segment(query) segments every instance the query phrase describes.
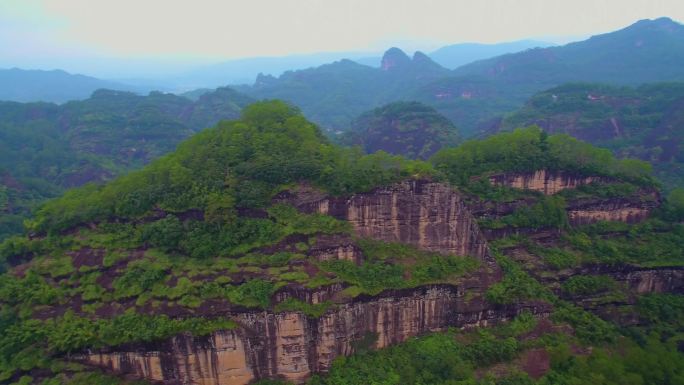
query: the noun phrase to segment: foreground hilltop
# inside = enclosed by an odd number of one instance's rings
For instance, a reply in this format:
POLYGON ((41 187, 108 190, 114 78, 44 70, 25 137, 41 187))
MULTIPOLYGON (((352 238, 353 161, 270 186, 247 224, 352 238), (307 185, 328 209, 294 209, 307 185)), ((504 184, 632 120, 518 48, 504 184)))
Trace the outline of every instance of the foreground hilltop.
POLYGON ((609 372, 605 366, 591 364, 610 353, 610 362, 628 377, 651 381, 653 368, 675 375, 683 370, 675 349, 679 336, 670 333, 683 309, 679 293, 684 288, 682 207, 663 199, 644 162, 614 159, 610 153, 563 135, 547 135, 535 126, 441 150, 429 162, 413 161, 381 152, 369 155, 333 145, 293 107, 281 102, 261 102, 246 108, 239 119, 202 131, 145 168, 101 186, 80 187, 44 205, 27 224, 28 237, 9 238, 0 248, 6 271, 1 277, 0 376, 4 380, 41 384, 115 383, 99 371, 166 384, 245 384, 269 378, 318 384, 366 383, 384 378, 393 383, 479 383, 527 383, 564 378, 580 381, 609 372), (630 361, 615 351, 661 360, 647 370, 628 366, 630 361), (542 366, 528 368, 529 357, 537 357, 542 366), (358 353, 345 361, 334 358, 358 353), (653 316, 667 310, 667 317, 653 316))

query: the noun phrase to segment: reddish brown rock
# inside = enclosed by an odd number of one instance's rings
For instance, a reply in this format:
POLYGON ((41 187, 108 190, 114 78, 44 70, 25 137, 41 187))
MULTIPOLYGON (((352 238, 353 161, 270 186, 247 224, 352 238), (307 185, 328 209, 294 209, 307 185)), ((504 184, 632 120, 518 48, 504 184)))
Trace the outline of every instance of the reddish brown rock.
POLYGON ((440 331, 452 326, 457 327, 485 326, 508 320, 526 310, 544 318, 550 313, 550 306, 542 303, 522 304, 504 307, 490 307, 480 300, 465 301, 462 289, 454 286, 442 285, 399 291, 391 291, 372 298, 361 298, 355 302, 344 304, 316 319, 308 318, 302 313, 243 312, 232 316, 240 325, 239 329, 218 331, 206 337, 195 337, 185 334, 155 345, 135 346, 109 351, 92 352, 76 357, 79 361, 118 373, 158 381, 166 385, 194 384, 201 385, 245 385, 254 379, 280 377, 298 383, 302 382, 314 372, 325 372, 336 356, 351 354, 361 347, 380 348, 401 342, 413 336, 432 331, 440 331))
POLYGON ((628 223, 638 223, 647 219, 652 211, 660 204, 660 198, 657 192, 652 190, 642 190, 632 196, 625 198, 603 199, 582 199, 568 203, 567 211, 570 224, 575 226, 589 224, 601 221, 618 221, 628 223))
POLYGON ((316 242, 312 245, 308 251, 308 255, 315 257, 318 261, 337 260, 348 260, 357 264, 361 263, 363 259, 361 250, 350 237, 337 235, 320 235, 316 237, 316 242))
POLYGON ((550 354, 543 348, 534 348, 525 352, 521 358, 521 365, 523 370, 533 379, 537 380, 546 374, 550 369, 550 354))
POLYGON ((533 173, 517 173, 499 174, 490 176, 489 180, 492 185, 505 186, 515 188, 538 191, 550 196, 565 189, 575 188, 581 185, 602 181, 608 181, 608 178, 592 176, 585 177, 563 172, 553 172, 545 170, 538 170, 533 173))
POLYGON ((357 194, 342 198, 326 197, 309 188, 301 188, 297 191, 281 195, 276 198, 294 205, 303 211, 327 214, 337 218, 349 221, 357 235, 390 242, 401 242, 411 244, 426 250, 459 255, 469 255, 484 260, 487 253, 486 240, 481 233, 462 196, 448 185, 421 180, 408 180, 388 187, 378 188, 370 192, 357 194))

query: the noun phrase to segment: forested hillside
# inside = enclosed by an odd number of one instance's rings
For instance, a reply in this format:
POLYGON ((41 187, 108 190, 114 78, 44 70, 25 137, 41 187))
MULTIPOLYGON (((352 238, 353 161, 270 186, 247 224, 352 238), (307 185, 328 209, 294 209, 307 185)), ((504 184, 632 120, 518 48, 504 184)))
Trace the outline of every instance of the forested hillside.
POLYGON ((610 152, 564 135, 548 135, 534 126, 440 150, 429 162, 409 160, 381 152, 369 155, 330 144, 319 129, 288 103, 259 102, 244 109, 239 120, 226 121, 196 134, 148 166, 103 185, 76 188, 45 204, 27 223, 31 236, 12 237, 0 245, 4 273, 0 277, 0 381, 47 385, 118 384, 117 375, 170 383, 205 378, 243 384, 263 380, 262 385, 284 378, 312 384, 556 384, 605 383, 679 384, 684 375, 681 326, 683 278, 684 200, 677 190, 664 200, 646 162, 615 159, 610 152))
POLYGON ((447 119, 431 107, 417 102, 394 102, 365 113, 358 117, 352 122, 350 130, 340 136, 340 142, 347 145, 357 145, 362 147, 366 153, 372 153, 380 150, 414 159, 427 159, 442 147, 454 146, 458 141, 460 136, 457 128, 447 119))
POLYGON ((384 54, 379 68, 362 65, 349 60, 343 60, 311 69, 286 72, 277 78, 270 76, 259 76, 253 86, 238 89, 258 99, 265 98, 283 99, 301 107, 306 116, 331 131, 346 130, 351 120, 366 111, 382 104, 399 99, 417 85, 446 76, 449 71, 435 63, 423 53, 417 51, 412 58, 397 48, 391 48, 384 54))
POLYGON ((154 93, 144 96, 119 91, 97 90, 89 99, 62 104, 0 102, 0 234, 0 238, 21 231, 22 221, 33 207, 44 200, 61 194, 65 189, 89 182, 102 182, 122 173, 139 167, 173 149, 181 141, 194 133, 223 119, 231 119, 239 116, 240 109, 252 100, 228 88, 222 88, 203 95, 195 102, 170 94, 154 93))
POLYGON ((619 156, 638 158, 651 162, 659 179, 670 189, 684 184, 684 83, 667 83, 643 85, 635 88, 586 83, 564 85, 536 94, 517 112, 507 115, 500 123, 495 126, 495 130, 511 130, 517 127, 535 124, 550 133, 564 133, 599 146, 610 149, 619 156))

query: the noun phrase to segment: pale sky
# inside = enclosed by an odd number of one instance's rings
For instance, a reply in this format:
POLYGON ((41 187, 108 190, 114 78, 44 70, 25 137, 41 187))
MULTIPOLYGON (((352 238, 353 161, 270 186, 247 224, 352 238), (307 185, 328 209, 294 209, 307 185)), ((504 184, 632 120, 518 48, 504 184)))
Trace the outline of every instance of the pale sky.
POLYGON ((624 27, 640 19, 666 16, 681 22, 684 18, 684 0, 422 0, 418 1, 404 0, 0 0, 0 56, 2 63, 83 57, 95 55, 104 57, 227 58, 270 56, 329 51, 379 51, 398 41, 433 48, 441 44, 464 42, 482 42, 489 43, 531 38, 546 38, 589 35, 607 32, 624 27))

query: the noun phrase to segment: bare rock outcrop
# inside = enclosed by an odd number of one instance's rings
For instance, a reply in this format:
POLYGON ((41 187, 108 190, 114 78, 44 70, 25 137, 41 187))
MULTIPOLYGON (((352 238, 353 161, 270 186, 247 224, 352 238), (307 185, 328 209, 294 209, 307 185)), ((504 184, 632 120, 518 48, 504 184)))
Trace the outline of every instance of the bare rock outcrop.
POLYGON ((217 331, 207 336, 199 337, 183 334, 161 343, 144 346, 129 346, 110 351, 90 352, 76 358, 82 362, 116 372, 159 382, 166 385, 192 384, 197 385, 243 385, 257 379, 278 377, 299 383, 315 372, 325 372, 337 356, 351 354, 362 348, 381 348, 404 341, 411 337, 427 332, 444 330, 450 326, 459 327, 485 326, 508 320, 526 310, 543 318, 550 313, 550 305, 542 303, 519 304, 514 306, 492 307, 481 300, 466 300, 462 289, 453 286, 442 285, 399 291, 390 291, 373 298, 364 298, 342 305, 319 318, 310 318, 299 312, 276 313, 258 312, 234 314, 234 318, 240 325, 238 329, 217 331))
POLYGON ((631 197, 627 198, 601 199, 603 200, 592 199, 569 202, 567 209, 568 219, 571 224, 576 226, 594 223, 600 221, 616 221, 628 223, 638 223, 647 219, 651 213, 660 203, 660 199, 656 191, 643 190, 631 197))
POLYGON ((462 196, 446 184, 420 180, 408 180, 386 187, 378 188, 366 193, 355 194, 349 197, 327 197, 306 188, 282 194, 276 198, 294 205, 302 211, 326 214, 351 223, 357 235, 390 242, 399 242, 411 244, 426 250, 459 255, 469 255, 484 260, 487 253, 486 240, 480 231, 462 196))
POLYGON ((532 190, 541 192, 547 195, 555 194, 565 189, 573 188, 594 182, 603 182, 608 181, 608 178, 595 176, 580 176, 564 172, 554 172, 546 170, 538 170, 533 173, 510 173, 498 174, 490 176, 489 180, 492 185, 499 186, 505 186, 513 188, 532 190))

